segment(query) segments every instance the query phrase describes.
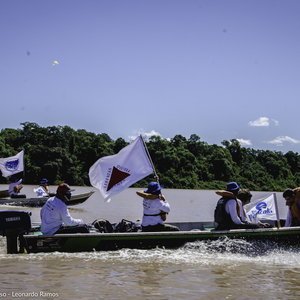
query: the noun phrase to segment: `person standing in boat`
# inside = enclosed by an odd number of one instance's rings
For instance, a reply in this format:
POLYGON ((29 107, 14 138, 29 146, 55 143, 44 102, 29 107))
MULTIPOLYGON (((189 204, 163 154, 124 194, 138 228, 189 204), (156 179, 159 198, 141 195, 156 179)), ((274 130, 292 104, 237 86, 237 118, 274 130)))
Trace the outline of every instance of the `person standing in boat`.
POLYGON ((300 187, 299 187, 295 189, 289 189, 291 188, 286 189, 283 193, 283 197, 286 201, 286 205, 288 206, 288 210, 286 219, 285 226, 286 227, 300 226, 300 187))
POLYGON ((231 182, 227 184, 226 191, 217 191, 216 194, 223 196, 219 200, 216 207, 214 214, 215 226, 216 230, 244 229, 259 228, 258 224, 249 224, 246 220, 243 222, 240 216, 241 208, 239 203, 237 199, 238 192, 240 187, 236 182, 231 182))
POLYGON ((26 198, 26 195, 24 194, 20 194, 20 192, 23 187, 22 182, 22 178, 18 180, 15 176, 12 176, 10 179, 9 190, 9 194, 11 198, 26 198))
POLYGON ((143 208, 142 231, 147 232, 170 231, 179 231, 178 227, 168 224, 163 223, 166 219, 167 214, 170 212, 170 206, 168 202, 165 198, 161 193, 162 186, 159 185, 158 182, 152 182, 148 184, 148 189, 144 191, 138 191, 136 194, 143 198, 143 208))
POLYGON ((70 214, 67 207, 66 202, 70 200, 71 196, 71 190, 68 184, 62 182, 57 189, 56 196, 49 198, 45 204, 42 208, 40 213, 41 221, 41 232, 45 235, 50 235, 62 233, 85 233, 89 232, 87 225, 83 223, 83 220, 79 219, 73 219, 70 214))

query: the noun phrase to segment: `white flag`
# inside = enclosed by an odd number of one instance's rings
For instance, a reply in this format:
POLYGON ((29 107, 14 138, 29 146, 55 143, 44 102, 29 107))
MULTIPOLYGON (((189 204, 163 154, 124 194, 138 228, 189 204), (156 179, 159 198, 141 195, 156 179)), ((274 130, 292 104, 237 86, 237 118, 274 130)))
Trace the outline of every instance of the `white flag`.
POLYGON ((153 169, 145 150, 142 139, 140 136, 130 144, 119 151, 119 153, 115 155, 103 157, 96 161, 89 171, 89 177, 92 186, 99 189, 102 195, 107 202, 111 196, 119 193, 136 182, 153 173, 153 169))
POLYGON ((270 194, 270 195, 252 202, 249 204, 244 206, 246 214, 247 214, 250 220, 250 222, 256 223, 261 220, 278 220, 277 215, 276 202, 275 204, 276 199, 274 198, 274 194, 270 194))
POLYGON ((35 190, 33 191, 37 193, 37 197, 40 198, 49 196, 49 194, 45 191, 43 187, 39 186, 38 188, 32 190, 35 190))
POLYGON ((2 171, 2 175, 3 177, 7 177, 12 175, 23 171, 24 169, 24 163, 23 159, 24 155, 24 150, 23 150, 14 156, 6 158, 0 158, 0 170, 2 171))

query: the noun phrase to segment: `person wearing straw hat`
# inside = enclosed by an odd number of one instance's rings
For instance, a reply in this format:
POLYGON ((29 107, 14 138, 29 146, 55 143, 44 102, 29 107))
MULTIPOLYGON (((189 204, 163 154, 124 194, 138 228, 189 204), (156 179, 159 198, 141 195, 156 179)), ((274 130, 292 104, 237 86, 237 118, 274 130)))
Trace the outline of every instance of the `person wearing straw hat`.
POLYGON ((142 231, 147 232, 170 231, 179 231, 178 227, 168 224, 162 222, 166 220, 166 216, 170 211, 170 206, 168 202, 165 198, 161 193, 163 186, 158 185, 158 182, 150 182, 148 186, 147 190, 142 191, 138 191, 136 194, 143 198, 143 208, 142 231))

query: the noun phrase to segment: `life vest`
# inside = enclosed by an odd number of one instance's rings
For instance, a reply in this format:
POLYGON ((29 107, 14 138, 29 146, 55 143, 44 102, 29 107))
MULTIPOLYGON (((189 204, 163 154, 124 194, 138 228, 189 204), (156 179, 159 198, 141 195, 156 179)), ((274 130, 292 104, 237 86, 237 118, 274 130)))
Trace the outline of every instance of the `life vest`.
POLYGON ((240 206, 236 199, 232 197, 223 196, 223 197, 219 199, 214 213, 214 221, 218 223, 217 230, 222 230, 227 229, 236 228, 236 224, 232 221, 230 214, 226 212, 225 206, 228 201, 232 199, 236 201, 237 214, 239 217, 240 211, 240 206))
POLYGON ((300 199, 300 188, 296 188, 295 190, 294 188, 295 195, 295 199, 293 203, 290 207, 291 212, 292 216, 292 226, 300 226, 300 211, 297 205, 297 204, 300 199))

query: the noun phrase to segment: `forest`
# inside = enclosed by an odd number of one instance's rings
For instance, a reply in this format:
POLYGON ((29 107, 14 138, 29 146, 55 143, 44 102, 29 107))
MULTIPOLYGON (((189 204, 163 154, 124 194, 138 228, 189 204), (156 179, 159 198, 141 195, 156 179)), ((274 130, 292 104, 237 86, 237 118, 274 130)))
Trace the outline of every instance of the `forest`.
MULTIPOLYGON (((300 154, 290 151, 285 154, 279 151, 259 150, 242 147, 236 139, 221 141, 222 146, 214 144, 210 145, 205 142, 196 134, 192 134, 188 139, 179 134, 168 140, 156 135, 144 140, 146 144, 161 184, 166 188, 181 189, 207 189, 212 190, 225 189, 228 182, 235 181, 240 185, 253 191, 282 191, 287 188, 294 188, 300 186, 300 154)), ((121 138, 113 140, 105 133, 97 134, 81 129, 75 130, 68 126, 56 126, 42 127, 35 123, 26 122, 21 124, 23 129, 16 129, 6 128, 1 130, 0 137, 0 158, 13 156, 24 149, 25 174, 15 174, 23 178, 25 184, 38 184, 42 178, 47 178, 50 185, 56 185, 62 182, 66 182, 73 186, 90 186, 89 175, 89 168, 101 157, 115 154, 130 143, 121 138)), ((134 184, 133 187, 145 187, 153 178, 153 174, 134 184)), ((0 183, 5 184, 9 178, 1 177, 0 183)))

